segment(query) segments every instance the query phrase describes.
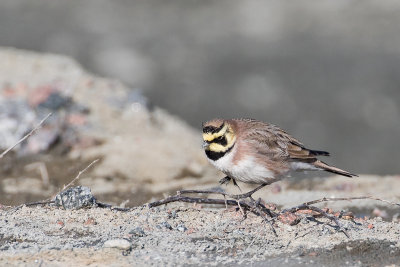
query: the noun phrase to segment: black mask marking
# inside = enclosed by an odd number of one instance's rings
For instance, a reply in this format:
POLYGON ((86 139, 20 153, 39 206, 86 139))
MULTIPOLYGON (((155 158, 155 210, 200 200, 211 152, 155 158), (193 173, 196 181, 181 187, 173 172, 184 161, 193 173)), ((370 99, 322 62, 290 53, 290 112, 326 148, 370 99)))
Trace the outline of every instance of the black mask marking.
POLYGON ((208 158, 214 161, 218 160, 219 159, 224 156, 224 155, 230 151, 231 151, 234 146, 235 145, 231 146, 228 150, 221 152, 216 152, 209 150, 205 150, 205 152, 208 158))
POLYGON ((211 126, 207 126, 203 128, 203 133, 216 133, 220 131, 224 126, 225 124, 223 123, 220 127, 216 128, 218 127, 211 126))
POLYGON ((214 143, 219 144, 223 146, 226 146, 228 142, 225 136, 221 136, 217 138, 216 138, 211 141, 210 142, 210 143, 214 143))

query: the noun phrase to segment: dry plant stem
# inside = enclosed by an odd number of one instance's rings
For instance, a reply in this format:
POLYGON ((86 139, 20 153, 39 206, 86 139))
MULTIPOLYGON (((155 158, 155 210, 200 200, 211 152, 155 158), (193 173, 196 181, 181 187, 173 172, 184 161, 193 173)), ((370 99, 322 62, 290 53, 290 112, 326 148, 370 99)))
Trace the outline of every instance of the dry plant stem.
MULTIPOLYGON (((154 207, 163 205, 174 202, 199 203, 206 204, 228 205, 233 206, 237 206, 237 201, 235 200, 216 199, 202 198, 191 197, 183 196, 178 194, 178 195, 173 196, 157 201, 152 202, 147 204, 147 207, 152 208, 154 207)), ((250 210, 252 208, 251 204, 248 203, 244 201, 240 201, 240 205, 245 208, 250 210)))
POLYGON ((16 143, 7 149, 1 154, 0 155, 0 159, 1 159, 10 151, 18 145, 24 141, 37 131, 37 130, 41 128, 43 123, 53 114, 51 113, 49 113, 46 117, 42 119, 38 125, 34 128, 26 135, 22 138, 16 143))
POLYGON ((126 208, 118 207, 105 203, 100 202, 96 202, 97 206, 101 208, 109 208, 109 209, 118 211, 127 212, 133 210, 130 208, 126 208))
POLYGON ((310 206, 305 203, 298 206, 288 209, 281 211, 281 213, 289 212, 290 213, 295 213, 296 211, 303 210, 310 210, 315 211, 319 213, 324 217, 330 220, 336 224, 340 231, 341 231, 345 234, 347 238, 350 238, 350 236, 347 232, 341 225, 338 219, 334 216, 330 215, 321 209, 313 206, 310 206))
POLYGON ((272 182, 268 182, 270 183, 265 183, 260 185, 254 189, 248 192, 247 193, 234 195, 235 194, 230 194, 223 192, 215 190, 184 190, 178 191, 178 195, 181 194, 189 194, 193 193, 198 194, 218 194, 232 198, 237 200, 244 199, 248 197, 250 197, 257 191, 268 185, 274 183, 272 182))
MULTIPOLYGON (((261 204, 261 198, 260 198, 256 201, 251 197, 250 196, 251 202, 255 204, 255 208, 259 214, 259 215, 270 227, 275 236, 278 237, 277 233, 276 233, 275 229, 270 221, 264 216, 263 217, 263 213, 260 208, 261 204)), ((268 212, 263 212, 266 213, 270 215, 272 218, 272 215, 270 211, 268 209, 268 212)))
POLYGON ((56 194, 58 194, 63 191, 65 190, 76 182, 84 172, 86 172, 91 166, 99 161, 99 159, 97 159, 95 160, 89 164, 86 168, 80 171, 79 172, 75 178, 69 183, 62 188, 62 190, 61 190, 56 194))
POLYGON ((69 183, 66 186, 65 184, 61 190, 60 190, 54 195, 50 198, 47 200, 54 199, 56 195, 60 194, 61 192, 65 190, 76 182, 84 172, 85 172, 93 165, 99 161, 99 159, 95 159, 97 160, 92 161, 87 167, 80 171, 79 172, 75 178, 69 183))
POLYGON ((344 198, 346 197, 338 198, 324 198, 315 200, 303 203, 303 205, 310 205, 323 202, 336 201, 347 201, 356 200, 369 199, 384 202, 391 205, 400 206, 400 204, 386 200, 382 199, 372 196, 361 196, 357 197, 352 197, 344 198))

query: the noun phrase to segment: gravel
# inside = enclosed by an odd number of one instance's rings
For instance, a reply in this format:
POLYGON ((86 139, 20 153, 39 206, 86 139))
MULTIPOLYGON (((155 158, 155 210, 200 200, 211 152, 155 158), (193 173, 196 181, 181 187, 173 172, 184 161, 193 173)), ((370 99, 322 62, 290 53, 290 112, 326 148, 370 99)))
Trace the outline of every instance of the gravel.
MULTIPOLYGON (((299 263, 299 261, 315 261, 315 252, 319 255, 318 260, 324 259, 324 255, 342 253, 344 249, 352 253, 354 262, 373 262, 374 255, 365 256, 373 250, 377 253, 375 244, 380 244, 381 253, 389 253, 384 260, 389 264, 393 260, 390 255, 399 255, 400 237, 400 224, 393 222, 386 222, 379 218, 366 220, 360 219, 353 221, 341 220, 342 225, 352 237, 348 238, 342 233, 337 231, 336 227, 322 218, 303 217, 299 224, 292 226, 276 221, 274 226, 278 236, 276 237, 260 217, 250 214, 244 219, 241 213, 233 209, 213 209, 189 206, 179 203, 175 203, 168 206, 149 209, 145 207, 139 207, 127 212, 115 211, 108 209, 96 208, 73 210, 66 210, 55 207, 23 207, 17 210, 0 210, 0 265, 17 265, 23 263, 29 265, 39 262, 52 265, 74 264, 103 265, 113 264, 158 265, 208 265, 266 263, 277 266, 282 263, 281 259, 287 259, 288 263, 299 263), (176 213, 174 217, 169 214, 176 213)), ((336 261, 326 258, 327 263, 340 262, 340 258, 336 261)))

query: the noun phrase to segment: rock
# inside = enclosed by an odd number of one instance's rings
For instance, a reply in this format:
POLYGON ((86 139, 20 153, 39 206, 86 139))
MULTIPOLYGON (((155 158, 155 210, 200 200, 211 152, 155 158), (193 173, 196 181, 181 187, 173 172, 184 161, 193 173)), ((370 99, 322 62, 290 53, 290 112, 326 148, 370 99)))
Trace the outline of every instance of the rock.
POLYGON ((62 207, 66 209, 77 209, 96 206, 96 200, 92 194, 90 188, 82 186, 78 186, 76 187, 70 188, 56 195, 55 200, 55 205, 59 207, 62 207))
POLYGON ((177 226, 177 230, 183 232, 187 231, 187 229, 185 225, 183 224, 181 224, 177 226))
POLYGON ((144 228, 138 227, 136 227, 136 228, 130 231, 129 234, 130 234, 137 237, 144 237, 146 235, 143 229, 144 228))
POLYGON ((173 229, 171 225, 167 222, 166 221, 161 223, 155 226, 160 229, 165 228, 169 230, 172 230, 173 229))
POLYGON ((122 250, 130 250, 131 248, 131 243, 128 241, 124 239, 111 239, 113 240, 108 240, 104 243, 103 247, 108 248, 116 248, 122 250))
MULTIPOLYGON (((52 112, 53 116, 49 118, 44 122, 43 127, 19 146, 14 148, 18 155, 21 156, 43 152, 49 150, 56 141, 61 141, 60 143, 65 146, 72 146, 64 140, 77 140, 80 133, 76 130, 86 125, 84 123, 78 124, 71 124, 70 116, 81 117, 80 121, 86 122, 86 118, 88 110, 83 103, 78 103, 71 98, 69 88, 57 83, 49 81, 37 86, 29 82, 20 84, 16 84, 10 80, 3 81, 6 85, 0 88, 0 149, 5 149, 14 144, 37 125, 46 115, 52 112)), ((11 78, 7 75, 6 77, 0 77, 0 82, 4 79, 11 78)), ((2 55, 0 51, 0 59, 2 55)))
MULTIPOLYGON (((4 112, 0 112, 0 149, 12 145, 52 110, 53 116, 47 120, 43 128, 43 133, 28 139, 27 143, 32 142, 22 154, 36 153, 49 150, 57 139, 57 151, 68 155, 71 159, 79 159, 85 161, 101 158, 101 162, 91 171, 91 176, 80 183, 91 188, 98 188, 97 184, 110 177, 120 178, 125 184, 118 188, 118 193, 126 193, 139 188, 154 194, 182 188, 216 182, 217 171, 209 167, 208 162, 201 148, 201 134, 180 119, 157 107, 152 108, 140 90, 130 88, 116 81, 96 77, 87 73, 74 61, 66 57, 2 48, 0 52, 0 111, 4 106, 4 112), (8 115, 11 111, 20 115, 14 116, 8 115), (9 103, 7 107, 2 103, 9 103)), ((115 193, 115 187, 109 187, 109 193, 115 193)))
POLYGON ((292 226, 298 224, 300 221, 300 217, 294 213, 286 212, 279 215, 278 218, 282 223, 287 224, 292 226))

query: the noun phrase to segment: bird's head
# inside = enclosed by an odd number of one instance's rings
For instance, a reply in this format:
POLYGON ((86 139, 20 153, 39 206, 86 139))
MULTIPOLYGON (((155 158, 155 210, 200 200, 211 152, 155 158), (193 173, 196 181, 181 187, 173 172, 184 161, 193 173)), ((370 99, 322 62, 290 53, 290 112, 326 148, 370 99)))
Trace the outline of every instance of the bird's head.
POLYGON ((215 153, 225 153, 229 150, 234 146, 236 140, 236 136, 232 126, 228 121, 220 119, 215 119, 210 121, 203 123, 203 148, 207 151, 215 153))

